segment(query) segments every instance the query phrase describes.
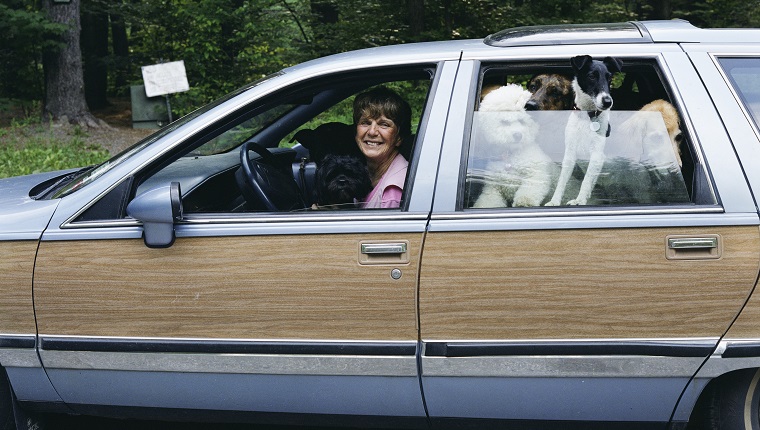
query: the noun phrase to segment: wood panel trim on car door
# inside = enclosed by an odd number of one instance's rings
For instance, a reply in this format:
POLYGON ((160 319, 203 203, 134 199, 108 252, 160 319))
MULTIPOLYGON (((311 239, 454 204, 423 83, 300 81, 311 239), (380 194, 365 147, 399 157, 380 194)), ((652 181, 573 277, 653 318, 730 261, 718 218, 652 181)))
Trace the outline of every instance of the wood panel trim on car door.
POLYGON ((0 334, 15 335, 36 335, 36 330, 34 316, 32 289, 32 279, 34 264, 38 241, 5 241, 0 248, 0 296, 0 334))
POLYGON ((425 341, 567 339, 652 339, 718 337, 724 333, 753 288, 758 271, 758 251, 760 244, 757 225, 728 227, 641 228, 458 232, 429 233, 426 239, 424 264, 421 269, 420 296, 421 337, 425 341), (668 260, 666 256, 668 235, 720 235, 723 246, 721 259, 711 260, 668 260))
POLYGON ((360 265, 357 256, 360 243, 370 241, 397 241, 399 236, 391 234, 316 234, 295 236, 286 235, 178 238, 172 247, 165 249, 149 249, 139 240, 97 240, 41 242, 35 277, 37 314, 40 335, 214 339, 281 339, 417 341, 416 282, 422 234, 402 234, 409 243, 409 262, 386 265, 360 265), (394 267, 404 271, 401 279, 393 279, 389 274, 394 267))

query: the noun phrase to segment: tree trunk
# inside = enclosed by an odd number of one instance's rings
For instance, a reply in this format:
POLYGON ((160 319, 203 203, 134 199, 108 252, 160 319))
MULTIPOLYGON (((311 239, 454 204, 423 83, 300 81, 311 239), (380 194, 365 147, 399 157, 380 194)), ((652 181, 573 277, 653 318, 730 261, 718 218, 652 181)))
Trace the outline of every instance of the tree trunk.
POLYGON ((107 94, 108 82, 108 69, 106 61, 108 56, 108 38, 109 28, 108 15, 104 11, 95 9, 81 13, 81 22, 82 26, 81 37, 81 46, 84 65, 84 74, 85 96, 88 107, 92 109, 98 109, 108 106, 107 94))
POLYGON ((408 8, 410 32, 411 36, 416 40, 421 35, 424 30, 424 0, 408 0, 408 8))
POLYGON ((62 47, 54 51, 47 51, 43 56, 43 65, 45 73, 45 99, 43 111, 44 117, 49 120, 65 122, 91 127, 97 127, 106 124, 96 119, 90 112, 85 100, 82 61, 80 42, 80 0, 71 0, 67 3, 55 3, 51 0, 42 0, 43 8, 47 16, 52 22, 65 24, 70 28, 62 34, 62 47))
POLYGON ((110 14, 111 24, 113 53, 115 58, 115 80, 114 84, 117 95, 129 95, 129 81, 128 79, 130 70, 129 41, 126 26, 122 14, 110 14))
POLYGON ((672 18, 672 4, 670 0, 649 0, 649 4, 652 8, 652 15, 647 19, 660 20, 668 20, 672 18))

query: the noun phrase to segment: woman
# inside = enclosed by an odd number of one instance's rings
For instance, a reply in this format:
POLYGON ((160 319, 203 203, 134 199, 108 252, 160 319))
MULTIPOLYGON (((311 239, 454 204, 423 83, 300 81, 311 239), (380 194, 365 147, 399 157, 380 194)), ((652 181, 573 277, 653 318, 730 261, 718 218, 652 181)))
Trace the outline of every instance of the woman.
POLYGON ((407 160, 399 153, 399 149, 404 140, 411 136, 411 107, 397 93, 384 87, 378 87, 358 95, 354 98, 353 113, 356 129, 356 142, 366 159, 373 189, 364 200, 362 208, 399 208, 408 165, 407 160))

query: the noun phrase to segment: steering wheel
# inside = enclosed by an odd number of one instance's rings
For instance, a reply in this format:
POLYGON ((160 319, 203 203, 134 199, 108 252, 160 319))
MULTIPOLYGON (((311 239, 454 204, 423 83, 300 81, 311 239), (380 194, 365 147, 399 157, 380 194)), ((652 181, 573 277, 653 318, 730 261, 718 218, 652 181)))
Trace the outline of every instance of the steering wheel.
POLYGON ((254 142, 247 142, 242 145, 240 152, 241 167, 236 172, 237 179, 244 197, 254 210, 271 211, 288 211, 304 209, 306 205, 300 190, 292 174, 289 159, 287 164, 275 156, 265 148, 254 142), (261 157, 252 159, 247 155, 251 149, 261 157))

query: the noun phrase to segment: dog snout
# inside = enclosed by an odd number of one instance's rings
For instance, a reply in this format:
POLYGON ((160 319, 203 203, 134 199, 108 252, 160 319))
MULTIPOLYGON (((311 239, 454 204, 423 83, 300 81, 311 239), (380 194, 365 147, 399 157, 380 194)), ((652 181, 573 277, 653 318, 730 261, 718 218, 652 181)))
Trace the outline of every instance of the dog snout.
POLYGON ((539 106, 537 101, 535 100, 529 100, 525 105, 525 110, 530 111, 532 111, 539 110, 539 106))
POLYGON ((601 101, 603 109, 608 109, 612 106, 613 102, 612 96, 606 95, 601 98, 601 101))
POLYGON ((517 131, 512 133, 512 137, 514 142, 521 142, 523 138, 523 133, 518 131, 517 131))

